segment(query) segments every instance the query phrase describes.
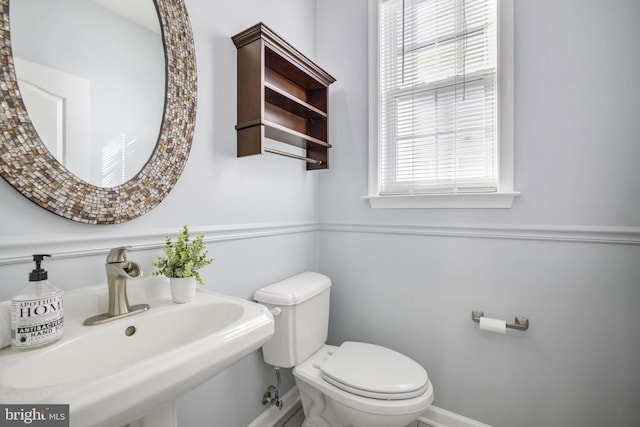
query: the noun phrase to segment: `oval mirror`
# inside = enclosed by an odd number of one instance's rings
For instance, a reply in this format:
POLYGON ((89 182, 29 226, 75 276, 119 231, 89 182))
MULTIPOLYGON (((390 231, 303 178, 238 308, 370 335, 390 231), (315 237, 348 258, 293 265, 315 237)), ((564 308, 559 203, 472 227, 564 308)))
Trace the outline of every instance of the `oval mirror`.
POLYGON ((165 96, 165 59, 157 12, 153 0, 22 0, 10 2, 11 45, 20 94, 39 137, 55 158, 80 179, 100 187, 113 187, 123 184, 138 173, 150 157, 159 135, 165 96))
MULTIPOLYGON (((103 162, 113 167, 110 171, 100 163, 97 179, 92 176, 97 172, 83 170, 84 164, 94 161, 76 161, 76 166, 64 166, 66 158, 76 156, 75 152, 54 143, 49 150, 38 132, 56 135, 60 130, 47 131, 46 122, 42 131, 34 127, 34 122, 42 119, 31 118, 25 108, 27 85, 19 85, 15 72, 16 68, 24 69, 22 59, 14 58, 10 29, 15 24, 9 20, 9 0, 2 0, 3 7, 0 13, 3 27, 0 36, 0 65, 3 75, 3 81, 0 87, 0 174, 18 191, 40 206, 60 216, 80 222, 106 224, 120 223, 136 218, 157 206, 173 187, 182 172, 189 154, 195 121, 197 85, 196 80, 195 52, 191 27, 183 0, 158 0, 154 1, 159 20, 164 48, 164 60, 159 63, 165 71, 160 77, 162 89, 158 90, 158 79, 154 78, 156 87, 140 97, 157 98, 164 107, 158 115, 157 106, 135 106, 137 112, 132 121, 141 124, 143 130, 128 131, 118 137, 119 129, 109 129, 107 125, 100 125, 103 141, 110 132, 113 139, 111 163, 103 162), (131 155, 129 163, 127 148, 134 146, 131 132, 147 135, 147 153, 136 160, 131 155)), ((114 109, 123 108, 122 103, 138 102, 124 99, 99 114, 115 116, 114 109)), ((80 151, 98 151, 102 155, 109 152, 109 147, 89 148, 80 144, 80 151)), ((144 151, 136 146, 131 151, 144 151)), ((111 37, 109 42, 118 46, 111 37)), ((92 117, 90 124, 97 123, 92 117)), ((21 18, 16 18, 17 26, 21 18)))

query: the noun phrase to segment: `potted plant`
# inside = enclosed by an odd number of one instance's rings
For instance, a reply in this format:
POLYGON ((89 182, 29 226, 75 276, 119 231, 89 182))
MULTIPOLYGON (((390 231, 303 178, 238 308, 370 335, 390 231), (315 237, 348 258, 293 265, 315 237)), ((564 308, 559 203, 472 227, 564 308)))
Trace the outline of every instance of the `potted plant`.
POLYGON ((212 263, 214 259, 207 258, 208 253, 205 245, 203 241, 204 234, 197 235, 194 239, 190 239, 188 228, 186 224, 178 234, 175 242, 173 242, 167 233, 165 236, 165 245, 163 248, 164 256, 160 256, 151 264, 158 269, 152 273, 155 276, 163 275, 169 279, 173 301, 179 303, 183 303, 191 301, 195 295, 196 283, 204 286, 204 282, 199 274, 198 270, 212 263))

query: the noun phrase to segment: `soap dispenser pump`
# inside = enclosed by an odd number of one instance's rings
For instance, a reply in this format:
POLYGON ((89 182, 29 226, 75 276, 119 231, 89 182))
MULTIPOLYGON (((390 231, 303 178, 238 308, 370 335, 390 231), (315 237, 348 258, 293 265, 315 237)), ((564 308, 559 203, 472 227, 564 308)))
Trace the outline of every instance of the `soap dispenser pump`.
POLYGON ((63 311, 64 307, 63 292, 51 285, 48 281, 48 272, 41 267, 43 259, 51 256, 46 254, 37 254, 32 256, 36 267, 30 272, 28 284, 22 288, 16 296, 11 299, 11 346, 20 349, 28 349, 49 344, 61 338, 63 334, 64 318, 63 311))

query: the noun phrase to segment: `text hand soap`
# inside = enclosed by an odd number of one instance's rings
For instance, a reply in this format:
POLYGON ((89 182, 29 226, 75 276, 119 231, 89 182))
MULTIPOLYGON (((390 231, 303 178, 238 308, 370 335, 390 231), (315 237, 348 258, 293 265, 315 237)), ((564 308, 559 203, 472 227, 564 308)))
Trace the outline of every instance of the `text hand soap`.
POLYGON ((42 259, 51 255, 33 255, 36 267, 29 275, 29 283, 21 289, 17 295, 11 299, 11 346, 15 348, 24 349, 42 346, 53 342, 61 338, 63 334, 64 319, 63 312, 63 291, 55 288, 48 281, 48 274, 41 266, 42 259))

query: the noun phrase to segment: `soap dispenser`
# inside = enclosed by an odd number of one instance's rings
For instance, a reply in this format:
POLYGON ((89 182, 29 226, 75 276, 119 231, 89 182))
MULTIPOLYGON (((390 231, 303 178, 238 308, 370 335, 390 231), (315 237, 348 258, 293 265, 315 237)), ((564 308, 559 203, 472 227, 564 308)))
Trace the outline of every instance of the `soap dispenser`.
POLYGON ((55 288, 48 281, 48 273, 41 266, 42 260, 50 255, 42 254, 32 255, 35 262, 35 268, 29 275, 29 283, 22 288, 16 296, 11 299, 11 346, 18 349, 28 349, 47 345, 61 338, 63 334, 64 319, 63 312, 64 305, 63 300, 63 291, 55 288))

